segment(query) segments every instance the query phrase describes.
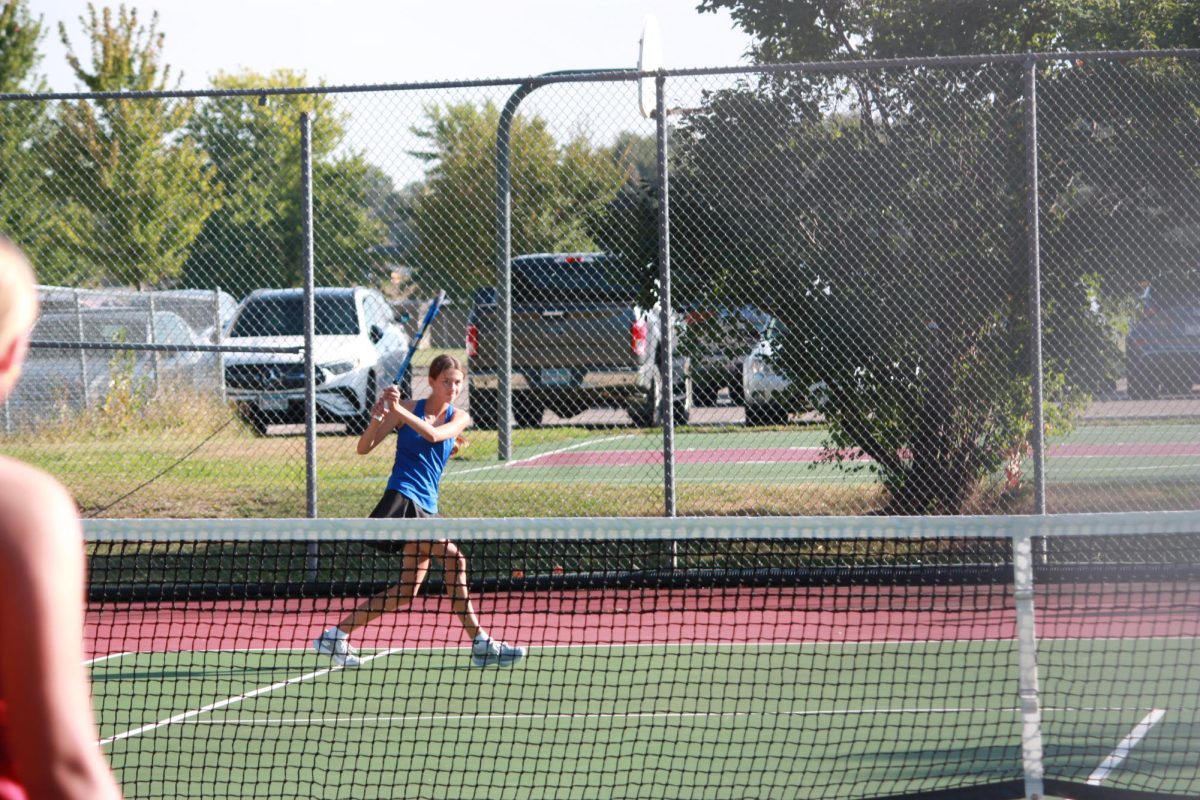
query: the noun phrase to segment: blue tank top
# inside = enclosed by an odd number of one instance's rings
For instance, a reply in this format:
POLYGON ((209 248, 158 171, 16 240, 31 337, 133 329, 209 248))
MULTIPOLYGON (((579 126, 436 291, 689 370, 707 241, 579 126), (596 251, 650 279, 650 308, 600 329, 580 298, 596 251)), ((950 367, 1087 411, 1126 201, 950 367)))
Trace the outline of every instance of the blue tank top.
MULTIPOLYGON (((408 497, 429 513, 438 513, 438 484, 455 443, 452 438, 436 443, 429 442, 408 425, 402 425, 397 429, 395 462, 387 487, 408 497)), ((426 400, 417 401, 413 413, 424 417, 426 400)), ((455 413, 454 406, 448 406, 446 413, 446 422, 450 421, 455 413)))

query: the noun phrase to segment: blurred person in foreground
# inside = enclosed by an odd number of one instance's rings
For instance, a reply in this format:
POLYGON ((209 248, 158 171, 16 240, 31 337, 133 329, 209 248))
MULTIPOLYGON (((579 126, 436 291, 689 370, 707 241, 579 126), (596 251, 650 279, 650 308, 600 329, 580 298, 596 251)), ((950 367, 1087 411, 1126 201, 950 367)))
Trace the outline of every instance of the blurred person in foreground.
MULTIPOLYGON (((77 508, 65 488, 47 473, 0 454, 0 800, 50 799, 117 800, 122 795, 97 741, 83 646, 85 555, 77 508)), ((19 377, 27 349, 28 335, 37 317, 37 298, 32 270, 25 256, 12 242, 0 235, 0 403, 5 400, 19 377)))

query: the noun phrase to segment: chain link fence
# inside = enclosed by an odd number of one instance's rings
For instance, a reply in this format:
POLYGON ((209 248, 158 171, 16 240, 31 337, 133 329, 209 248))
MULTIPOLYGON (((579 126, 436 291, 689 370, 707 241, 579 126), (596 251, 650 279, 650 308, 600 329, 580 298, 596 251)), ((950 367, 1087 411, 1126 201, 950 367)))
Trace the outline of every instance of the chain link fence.
POLYGON ((655 120, 639 115, 637 72, 617 71, 511 80, 373 87, 233 87, 194 94, 3 96, 4 124, 30 144, 9 170, 0 212, 5 230, 31 254, 43 284, 41 313, 23 383, 3 407, 2 451, 42 464, 68 485, 90 517, 361 516, 373 506, 390 468, 390 452, 357 457, 353 442, 375 395, 394 378, 430 299, 441 289, 451 298, 424 339, 406 386, 422 397, 431 356, 448 351, 469 364, 465 405, 478 423, 442 483, 448 516, 758 515, 992 513, 1192 509, 1200 507, 1200 219, 1200 77, 1194 52, 980 58, 658 72, 664 106, 655 120), (306 264, 311 264, 313 338, 305 339, 306 264), (314 422, 305 425, 307 389, 313 390, 314 422))

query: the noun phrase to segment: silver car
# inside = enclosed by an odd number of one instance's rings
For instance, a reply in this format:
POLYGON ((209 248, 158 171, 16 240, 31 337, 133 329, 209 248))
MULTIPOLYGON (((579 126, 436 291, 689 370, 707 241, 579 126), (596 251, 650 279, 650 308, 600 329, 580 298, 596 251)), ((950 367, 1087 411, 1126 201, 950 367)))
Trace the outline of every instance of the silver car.
MULTIPOLYGON (((391 382, 408 349, 410 340, 399 319, 380 291, 362 287, 344 288, 315 288, 313 358, 315 363, 317 416, 319 420, 343 422, 352 433, 364 429, 378 391, 391 382)), ((231 324, 224 345, 249 347, 250 351, 225 354, 226 398, 236 403, 242 417, 260 434, 266 434, 268 424, 302 422, 305 392, 304 363, 303 289, 258 289, 243 300, 231 324), (295 347, 295 353, 252 352, 255 347, 295 347)))
POLYGON ((780 425, 788 423, 790 414, 822 409, 828 395, 827 386, 823 380, 809 385, 808 391, 802 395, 791 390, 791 381, 773 368, 772 358, 780 344, 784 328, 777 319, 772 318, 764 327, 762 337, 744 360, 742 372, 742 391, 744 396, 745 424, 749 426, 780 425))

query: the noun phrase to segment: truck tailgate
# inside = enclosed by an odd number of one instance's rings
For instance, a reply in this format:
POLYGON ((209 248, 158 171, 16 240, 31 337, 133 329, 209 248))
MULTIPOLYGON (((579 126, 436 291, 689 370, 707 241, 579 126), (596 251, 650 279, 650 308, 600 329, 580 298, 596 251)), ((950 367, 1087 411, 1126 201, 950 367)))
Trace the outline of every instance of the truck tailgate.
MULTIPOLYGON (((513 369, 575 368, 592 369, 635 369, 640 361, 631 348, 631 326, 635 319, 630 308, 561 306, 533 308, 514 307, 512 316, 513 356, 513 369)), ((494 307, 475 321, 478 328, 478 354, 475 361, 478 366, 492 367, 496 364, 499 344, 499 326, 494 307)))

